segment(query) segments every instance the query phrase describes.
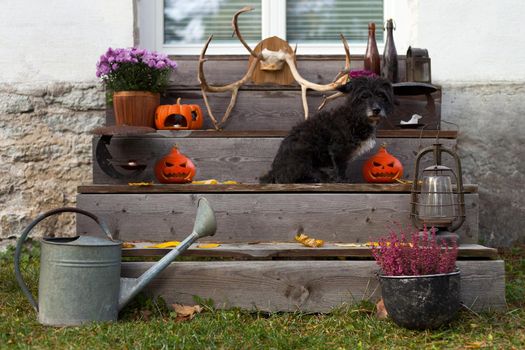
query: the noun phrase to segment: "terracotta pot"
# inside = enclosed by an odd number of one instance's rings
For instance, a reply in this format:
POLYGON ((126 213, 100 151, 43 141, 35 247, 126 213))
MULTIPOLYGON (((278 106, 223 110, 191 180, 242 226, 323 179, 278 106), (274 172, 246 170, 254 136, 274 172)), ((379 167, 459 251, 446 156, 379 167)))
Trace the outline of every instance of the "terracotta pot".
POLYGON ((113 103, 116 125, 145 126, 150 127, 154 127, 155 110, 160 104, 160 94, 146 91, 122 91, 113 93, 113 103))

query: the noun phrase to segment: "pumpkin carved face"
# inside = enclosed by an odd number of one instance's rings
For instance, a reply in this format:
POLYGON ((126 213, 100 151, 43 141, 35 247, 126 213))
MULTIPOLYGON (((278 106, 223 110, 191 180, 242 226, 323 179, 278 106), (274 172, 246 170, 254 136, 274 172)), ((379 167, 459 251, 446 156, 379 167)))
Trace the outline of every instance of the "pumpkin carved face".
POLYGON ((389 153, 386 150, 385 146, 381 146, 378 152, 365 162, 362 169, 363 178, 368 182, 375 183, 391 183, 402 177, 403 173, 403 167, 400 161, 389 153))
POLYGON ((177 130, 198 129, 202 128, 203 120, 202 112, 200 106, 196 105, 184 105, 180 103, 181 99, 177 98, 177 104, 173 105, 161 105, 157 107, 155 115, 155 124, 157 129, 162 130, 177 130))
POLYGON ((179 152, 177 148, 174 147, 171 152, 156 163, 155 170, 155 174, 160 183, 186 183, 191 182, 196 172, 196 168, 191 160, 179 152))

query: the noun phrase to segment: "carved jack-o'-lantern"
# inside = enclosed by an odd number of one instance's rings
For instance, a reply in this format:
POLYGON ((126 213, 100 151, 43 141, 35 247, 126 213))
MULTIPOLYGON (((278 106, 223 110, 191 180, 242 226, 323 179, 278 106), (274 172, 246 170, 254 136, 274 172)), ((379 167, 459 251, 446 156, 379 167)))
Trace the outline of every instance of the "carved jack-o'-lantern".
POLYGON ((199 129, 202 127, 203 121, 203 115, 200 106, 196 105, 180 104, 181 98, 177 98, 177 104, 173 105, 161 105, 157 107, 155 115, 155 124, 157 129, 162 130, 176 130, 199 129))
POLYGON ((403 173, 403 167, 400 161, 389 153, 387 151, 385 145, 382 145, 377 153, 367 160, 364 164, 362 170, 363 177, 367 182, 376 183, 391 183, 402 177, 403 173))
POLYGON ((186 183, 191 182, 196 172, 195 166, 191 160, 179 152, 175 146, 170 153, 157 162, 155 169, 155 174, 160 183, 186 183))

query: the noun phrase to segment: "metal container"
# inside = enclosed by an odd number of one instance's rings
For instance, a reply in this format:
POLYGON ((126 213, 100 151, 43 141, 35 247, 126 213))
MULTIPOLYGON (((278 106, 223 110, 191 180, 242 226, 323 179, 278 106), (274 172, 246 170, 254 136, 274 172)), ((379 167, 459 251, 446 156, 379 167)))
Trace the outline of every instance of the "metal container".
POLYGON ((106 224, 92 213, 76 208, 64 208, 56 209, 40 215, 25 229, 17 243, 14 265, 16 278, 22 290, 38 314, 39 322, 45 325, 59 326, 78 325, 95 321, 116 321, 120 310, 154 278, 195 241, 201 237, 213 235, 216 230, 216 223, 213 211, 205 199, 200 197, 193 231, 185 240, 138 278, 120 278, 121 260, 121 242, 114 240, 106 224), (97 222, 109 239, 86 236, 67 238, 44 238, 41 245, 39 293, 39 302, 37 303, 29 290, 22 277, 19 264, 22 246, 30 232, 38 223, 49 216, 64 212, 75 212, 88 216, 97 222))

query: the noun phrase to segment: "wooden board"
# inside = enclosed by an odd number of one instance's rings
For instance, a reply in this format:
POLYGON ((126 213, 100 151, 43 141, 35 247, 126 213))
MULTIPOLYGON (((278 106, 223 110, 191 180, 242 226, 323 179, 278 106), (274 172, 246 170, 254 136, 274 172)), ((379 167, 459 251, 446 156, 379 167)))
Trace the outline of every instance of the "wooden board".
MULTIPOLYGON (((210 262, 173 262, 167 269, 154 279, 147 289, 149 293, 162 296, 168 304, 177 303, 193 305, 195 295, 205 299, 213 299, 215 307, 222 309, 237 307, 245 309, 271 312, 286 311, 319 312, 328 312, 344 303, 354 303, 364 300, 376 301, 380 296, 376 274, 378 267, 374 261, 257 261, 227 262, 214 261, 210 262)), ((476 311, 504 310, 506 306, 505 297, 505 280, 504 263, 501 259, 491 261, 459 261, 458 266, 461 271, 461 299, 464 304, 476 311)), ((127 277, 137 277, 154 264, 149 262, 128 262, 122 264, 122 276, 127 277)))
MULTIPOLYGON (((224 126, 224 130, 288 130, 305 119, 300 90, 251 90, 241 89, 238 94, 238 99, 229 120, 224 126)), ((414 112, 422 116, 420 123, 425 124, 427 129, 436 129, 440 120, 441 96, 441 89, 432 94, 434 104, 428 104, 425 96, 398 96, 393 115, 379 125, 378 129, 397 129, 401 120, 409 120, 414 112)), ((213 125, 208 117, 207 109, 204 104, 200 90, 175 90, 167 93, 161 100, 161 104, 174 104, 178 98, 182 98, 183 104, 195 104, 200 105, 205 115, 203 129, 212 129, 213 125)), ((220 119, 230 102, 231 93, 215 93, 209 95, 210 105, 215 116, 220 119)), ((308 91, 308 102, 310 117, 314 115, 324 97, 323 93, 308 91)), ((325 108, 329 110, 345 102, 345 98, 340 98, 328 104, 325 108)), ((114 125, 113 109, 107 108, 107 125, 114 125)))
MULTIPOLYGON (((241 88, 238 100, 230 121, 225 126, 225 130, 287 130, 304 118, 299 86, 295 84, 285 86, 273 85, 257 85, 249 82, 241 88)), ((178 63, 178 68, 172 75, 169 88, 166 94, 162 99, 162 104, 173 104, 179 96, 183 99, 183 103, 200 104, 207 115, 200 91, 200 86, 197 80, 198 56, 179 56, 174 58, 178 63)), ((389 123, 385 123, 379 127, 385 129, 394 129, 399 124, 399 120, 408 120, 414 112, 424 117, 420 122, 426 124, 429 129, 436 129, 441 116, 441 89, 432 94, 433 106, 428 104, 426 96, 408 97, 398 97, 398 102, 396 110, 389 123)), ((240 79, 246 72, 248 64, 248 56, 221 56, 210 56, 203 68, 209 84, 218 86, 228 84, 240 79)), ((298 56, 297 65, 300 74, 309 81, 320 84, 326 84, 332 81, 339 71, 343 69, 345 60, 343 54, 333 56, 298 56)), ((221 117, 230 99, 230 94, 210 94, 210 102, 214 113, 221 117)), ((323 94, 311 91, 308 95, 308 102, 311 115, 316 111, 322 99, 323 94)), ((363 55, 353 56, 351 64, 352 69, 363 69, 363 55)), ((406 62, 404 56, 398 56, 400 78, 404 80, 406 62)), ((107 108, 107 125, 114 125, 114 118, 112 108, 107 108)), ((213 128, 210 120, 206 117, 204 128, 213 128)), ((328 108, 335 106, 343 100, 339 98, 339 102, 329 103, 328 108)))
MULTIPOLYGON (((124 136, 130 138, 223 138, 284 138, 289 132, 285 130, 243 130, 239 131, 223 130, 218 131, 214 130, 156 130, 150 133, 143 133, 140 126, 139 130, 133 133, 132 127, 125 126, 120 130, 116 131, 114 127, 110 128, 108 135, 121 137, 124 136)), ((400 129, 396 130, 378 130, 376 134, 378 139, 385 138, 422 138, 435 139, 439 137, 439 139, 457 139, 458 132, 454 130, 437 130, 415 129, 400 129)), ((93 134, 100 135, 105 135, 102 131, 107 128, 100 127, 93 130, 93 134)))
MULTIPOLYGON (((93 194, 113 194, 140 193, 144 194, 159 193, 250 193, 289 193, 293 192, 310 193, 314 192, 317 193, 410 193, 411 189, 411 185, 398 183, 390 184, 383 184, 361 183, 356 184, 340 183, 321 183, 319 184, 236 184, 228 185, 224 184, 210 185, 184 184, 158 184, 143 186, 137 186, 125 184, 107 185, 102 184, 84 185, 77 188, 78 193, 93 194)), ((464 186, 464 193, 477 193, 478 186, 468 184, 464 186)))
MULTIPOLYGON (((332 81, 335 76, 344 68, 345 60, 345 55, 333 55, 327 56, 311 55, 307 56, 303 55, 298 55, 296 64, 299 72, 304 78, 312 82, 320 84, 326 84, 332 81)), ((211 85, 225 85, 238 80, 245 74, 248 68, 248 56, 234 55, 236 56, 220 55, 205 56, 209 59, 204 65, 204 72, 208 82, 211 85)), ((195 89, 199 87, 199 83, 197 79, 198 63, 198 56, 171 56, 178 64, 178 68, 175 70, 170 79, 170 89, 195 89)), ((363 55, 351 55, 351 69, 364 69, 363 55)), ((404 55, 398 55, 399 77, 404 82, 406 61, 404 55)), ((248 82, 245 86, 248 88, 264 88, 264 85, 258 85, 248 82)), ((297 84, 287 87, 290 88, 298 88, 297 84)), ((340 50, 344 53, 342 45, 340 50)), ((269 86, 275 89, 275 86, 269 86)), ((287 88, 286 86, 280 88, 287 88)))
MULTIPOLYGON (((332 242, 366 242, 383 235, 387 233, 387 225, 396 222, 410 226, 409 211, 410 194, 400 193, 208 193, 203 195, 208 199, 216 214, 218 228, 216 236, 202 240, 226 242, 294 241, 294 236, 301 226, 309 235, 332 242)), ((192 231, 198 193, 146 194, 78 194, 77 199, 77 207, 94 213, 106 221, 112 231, 126 241, 143 240, 160 241, 181 240, 192 231)), ((458 231, 462 243, 478 243, 478 193, 465 194, 466 208, 466 221, 458 231)), ((77 233, 101 234, 98 227, 90 219, 79 216, 77 220, 77 233)))
MULTIPOLYGON (((299 243, 276 242, 260 243, 222 243, 216 248, 200 248, 201 243, 196 243, 192 245, 182 254, 186 256, 232 258, 251 259, 305 258, 339 257, 354 258, 371 258, 372 256, 370 247, 363 244, 357 246, 357 244, 326 242, 322 247, 314 248, 306 247, 299 243)), ((488 259, 498 259, 498 254, 496 249, 476 244, 461 244, 458 250, 458 258, 461 259, 483 258, 488 259)), ((146 248, 149 246, 156 244, 156 242, 132 242, 136 246, 132 248, 123 248, 122 255, 128 257, 163 256, 168 253, 171 249, 167 248, 146 248)))
MULTIPOLYGON (((146 166, 143 172, 123 179, 118 179, 108 176, 100 167, 97 161, 93 161, 93 183, 98 184, 108 184, 127 183, 131 181, 155 181, 153 171, 155 163, 170 151, 175 144, 180 151, 193 161, 197 169, 195 180, 216 179, 220 181, 233 180, 243 183, 258 183, 258 179, 269 170, 281 142, 281 138, 176 138, 166 137, 162 138, 154 137, 114 137, 107 148, 113 159, 138 160, 146 166)), ((371 155, 375 154, 382 143, 387 143, 389 152, 398 158, 404 166, 404 179, 412 179, 417 152, 422 148, 433 144, 436 139, 428 138, 423 139, 415 138, 378 138, 374 149, 352 161, 349 165, 347 175, 351 182, 363 183, 362 170, 362 165, 371 155)), ((447 148, 454 148, 457 140, 445 139, 441 143, 447 148)), ((94 136, 93 143, 93 159, 96 160, 96 149, 99 138, 94 136)), ((430 165, 431 155, 427 155, 427 161, 422 162, 421 170, 430 165)), ((443 157, 444 165, 452 166, 450 157, 443 157)), ((119 172, 131 174, 120 167, 119 172)))

